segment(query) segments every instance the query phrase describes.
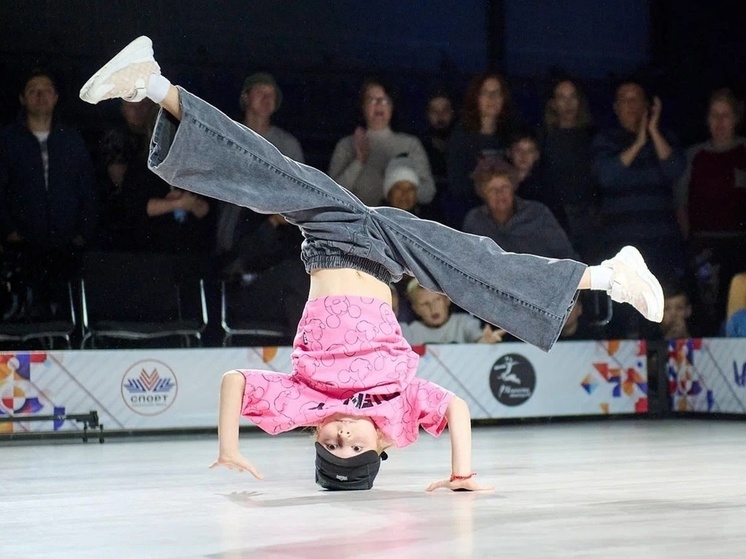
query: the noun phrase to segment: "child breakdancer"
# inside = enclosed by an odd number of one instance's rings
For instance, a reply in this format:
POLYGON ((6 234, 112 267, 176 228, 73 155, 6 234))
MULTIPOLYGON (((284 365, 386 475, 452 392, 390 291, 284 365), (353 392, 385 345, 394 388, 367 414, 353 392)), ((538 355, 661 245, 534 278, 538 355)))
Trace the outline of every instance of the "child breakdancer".
POLYGON ((418 357, 406 342, 391 308, 390 283, 410 273, 427 289, 444 293, 462 308, 547 352, 556 341, 580 288, 606 290, 615 301, 630 303, 648 319, 661 322, 663 306, 662 290, 637 250, 629 246, 599 266, 506 252, 489 239, 460 232, 394 208, 369 208, 323 173, 282 156, 268 141, 183 89, 175 87, 161 75, 148 37, 139 37, 108 62, 81 89, 80 98, 91 103, 117 97, 132 102, 148 97, 161 105, 150 147, 149 168, 174 186, 269 214, 280 214, 303 231, 302 257, 311 279, 309 297, 293 343, 292 374, 247 370, 227 372, 221 382, 219 420, 219 456, 213 465, 263 476, 239 451, 239 418, 244 416, 272 435, 302 426, 315 426, 316 483, 330 490, 371 489, 387 447, 404 447, 416 441, 420 426, 436 437, 448 426, 451 443, 451 474, 426 489, 480 490, 472 472, 470 411, 464 401, 445 389, 415 376, 418 357))

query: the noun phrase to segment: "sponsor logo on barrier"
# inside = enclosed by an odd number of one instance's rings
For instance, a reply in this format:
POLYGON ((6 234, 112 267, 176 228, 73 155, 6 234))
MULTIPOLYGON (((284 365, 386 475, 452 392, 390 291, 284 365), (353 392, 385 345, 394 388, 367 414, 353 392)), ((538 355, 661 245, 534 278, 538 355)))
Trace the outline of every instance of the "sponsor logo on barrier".
POLYGON ((495 398, 501 403, 507 406, 518 406, 524 403, 533 395, 536 384, 536 377, 534 369, 530 362, 520 354, 507 354, 499 358, 494 364, 490 373, 490 388, 495 398))
POLYGON ((153 416, 164 412, 172 405, 176 398, 178 391, 178 382, 174 371, 163 362, 155 360, 143 360, 135 363, 126 371, 122 379, 121 390, 122 397, 127 406, 134 412, 140 415, 153 416))
POLYGON ((734 361, 733 364, 734 378, 736 386, 744 388, 746 385, 746 363, 743 364, 739 374, 738 365, 736 361, 734 361))

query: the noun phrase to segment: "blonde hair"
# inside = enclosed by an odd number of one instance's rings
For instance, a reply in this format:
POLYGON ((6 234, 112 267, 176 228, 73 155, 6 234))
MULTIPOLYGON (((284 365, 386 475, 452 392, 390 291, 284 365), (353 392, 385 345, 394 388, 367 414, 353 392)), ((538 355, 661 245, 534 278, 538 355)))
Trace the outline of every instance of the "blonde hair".
POLYGON ((424 289, 418 281, 418 280, 414 278, 408 282, 406 290, 407 296, 411 301, 415 292, 420 289, 424 289))

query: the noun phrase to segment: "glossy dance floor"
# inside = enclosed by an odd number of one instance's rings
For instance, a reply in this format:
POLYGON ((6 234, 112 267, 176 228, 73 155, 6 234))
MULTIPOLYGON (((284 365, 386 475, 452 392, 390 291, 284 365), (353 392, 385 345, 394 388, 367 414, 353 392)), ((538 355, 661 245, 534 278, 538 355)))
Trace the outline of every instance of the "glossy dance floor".
POLYGON ((475 466, 481 481, 496 485, 494 494, 424 493, 423 488, 449 471, 448 436, 434 439, 424 434, 416 445, 393 453, 383 465, 374 491, 329 494, 316 489, 312 481, 312 445, 305 433, 274 437, 253 433, 242 436, 242 449, 261 469, 267 478, 261 483, 245 474, 207 469, 217 449, 212 437, 164 439, 110 439, 106 443, 0 444, 0 558, 33 558, 221 558, 458 558, 588 557, 621 558, 746 557, 746 422, 614 422, 476 428, 475 433, 475 466))

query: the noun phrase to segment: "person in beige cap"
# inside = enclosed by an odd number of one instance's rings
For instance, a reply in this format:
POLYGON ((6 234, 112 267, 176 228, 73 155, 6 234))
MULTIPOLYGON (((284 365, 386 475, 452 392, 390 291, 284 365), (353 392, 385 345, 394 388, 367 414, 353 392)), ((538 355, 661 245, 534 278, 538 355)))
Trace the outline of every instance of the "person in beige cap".
POLYGON ((275 79, 271 74, 264 72, 258 72, 249 76, 244 80, 239 101, 243 115, 242 123, 265 138, 276 147, 284 155, 300 163, 304 163, 304 155, 299 141, 290 133, 272 124, 271 117, 280 108, 282 101, 282 93, 275 79))
MULTIPOLYGON (((283 95, 273 75, 265 72, 250 74, 243 82, 239 102, 243 116, 241 123, 263 137, 273 145, 284 155, 300 163, 304 163, 304 155, 300 144, 296 137, 272 123, 271 117, 281 106, 283 95)), ((232 276, 240 270, 241 255, 237 253, 241 239, 248 237, 247 233, 256 230, 263 221, 247 209, 228 203, 222 203, 218 212, 216 238, 216 249, 223 275, 232 276)))

